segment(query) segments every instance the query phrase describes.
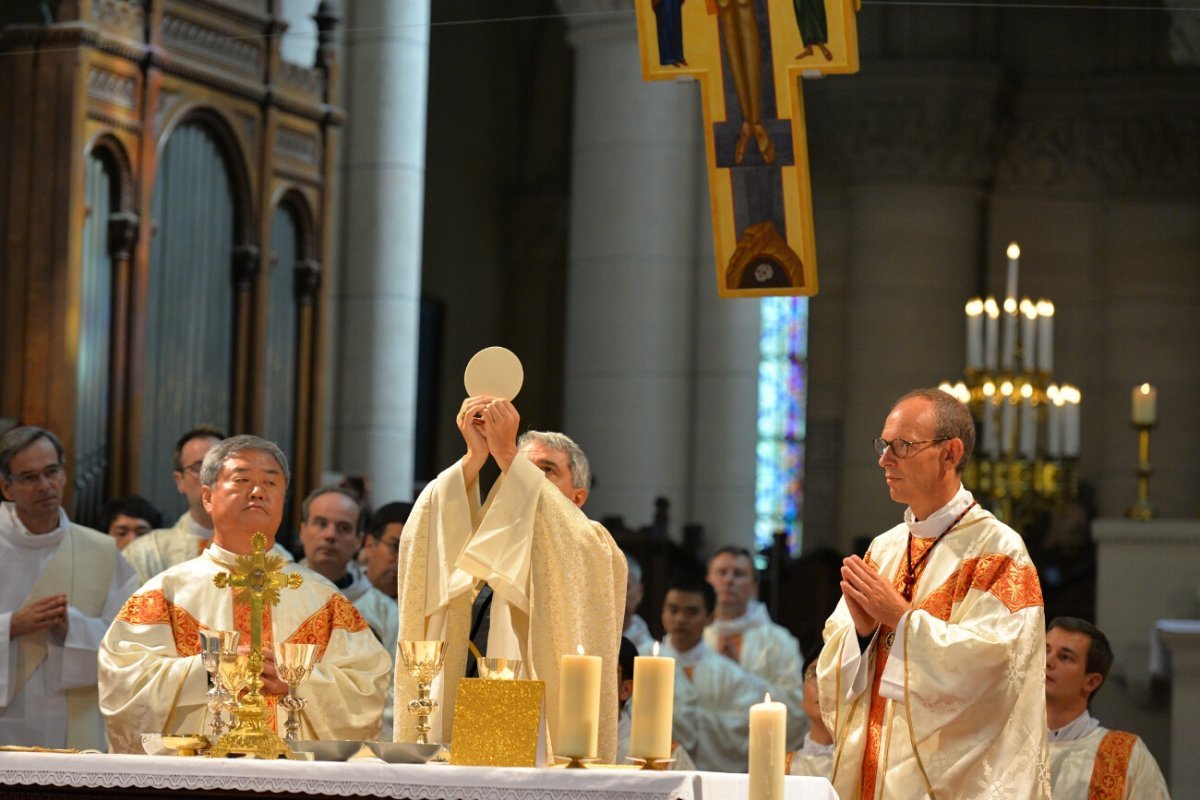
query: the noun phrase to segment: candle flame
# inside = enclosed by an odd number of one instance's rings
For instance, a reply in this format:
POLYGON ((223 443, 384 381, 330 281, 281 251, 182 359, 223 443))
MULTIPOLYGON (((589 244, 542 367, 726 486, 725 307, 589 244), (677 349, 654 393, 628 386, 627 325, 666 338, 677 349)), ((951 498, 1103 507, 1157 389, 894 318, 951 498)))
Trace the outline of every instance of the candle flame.
POLYGON ((577 653, 581 656, 585 654, 584 647, 583 649, 582 644, 578 644, 577 647, 577 653))
POLYGON ((942 382, 938 387, 939 390, 948 394, 954 394, 954 389, 952 385, 947 382, 942 382))
POLYGON ((984 384, 983 389, 983 393, 985 396, 990 397, 994 395, 996 391, 995 383, 989 381, 984 384))
POLYGON ((1015 260, 1020 257, 1020 248, 1015 241, 1009 244, 1006 251, 1006 254, 1009 259, 1015 260))
POLYGON ((1030 384, 1023 384, 1020 389, 1020 393, 1023 398, 1031 398, 1033 394, 1033 386, 1030 384))
POLYGON ((1011 381, 1006 381, 1001 384, 1000 390, 1001 394, 1007 397, 1012 395, 1013 391, 1013 385, 1011 381))
POLYGON ((1009 297, 1005 299, 1003 306, 1004 310, 1007 314, 1016 314, 1018 309, 1018 304, 1016 299, 1012 297, 1009 297))
POLYGON ((772 702, 768 691, 764 696, 764 703, 768 703, 772 702))
POLYGON ((652 648, 652 655, 656 657, 659 656, 660 647, 659 642, 655 641, 652 648))
POLYGON ((1059 387, 1055 384, 1051 384, 1047 387, 1046 392, 1047 398, 1053 402, 1057 403, 1060 395, 1059 387))
POLYGON ((1149 394, 1151 390, 1151 385, 1148 383, 1143 383, 1140 388, 1141 393, 1145 395, 1149 394))
POLYGON ((1054 304, 1050 301, 1042 299, 1037 302, 1036 307, 1038 315, 1044 317, 1053 316, 1055 309, 1054 304))
POLYGON ((1038 312, 1037 306, 1027 298, 1021 301, 1020 306, 1020 310, 1023 315, 1030 319, 1036 319, 1038 312))
POLYGON ((994 318, 998 318, 999 314, 999 307, 994 297, 988 297, 984 304, 985 310, 989 317, 994 318))
POLYGON ((973 317, 978 316, 983 313, 984 307, 984 301, 979 298, 973 298, 965 304, 965 310, 966 314, 973 317))

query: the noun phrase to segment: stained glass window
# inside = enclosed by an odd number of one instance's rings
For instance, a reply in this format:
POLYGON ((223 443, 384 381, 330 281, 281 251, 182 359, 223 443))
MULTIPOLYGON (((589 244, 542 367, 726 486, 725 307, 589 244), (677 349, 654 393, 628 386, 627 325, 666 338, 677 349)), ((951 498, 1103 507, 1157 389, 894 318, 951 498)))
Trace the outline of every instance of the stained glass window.
POLYGON ((769 547, 776 531, 786 531, 789 553, 797 554, 801 543, 807 379, 808 298, 772 297, 761 300, 760 353, 758 388, 755 543, 758 550, 769 547))

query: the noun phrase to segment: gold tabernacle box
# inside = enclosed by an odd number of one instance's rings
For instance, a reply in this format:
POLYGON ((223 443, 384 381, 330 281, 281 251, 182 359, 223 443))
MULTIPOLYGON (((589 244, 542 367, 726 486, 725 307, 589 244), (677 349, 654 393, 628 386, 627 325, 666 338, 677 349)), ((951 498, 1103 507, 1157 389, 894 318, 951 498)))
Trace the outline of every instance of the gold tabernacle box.
POLYGON ((459 682, 455 706, 450 762, 456 765, 481 766, 532 767, 537 765, 537 749, 543 711, 544 682, 532 680, 504 680, 464 679, 459 682))

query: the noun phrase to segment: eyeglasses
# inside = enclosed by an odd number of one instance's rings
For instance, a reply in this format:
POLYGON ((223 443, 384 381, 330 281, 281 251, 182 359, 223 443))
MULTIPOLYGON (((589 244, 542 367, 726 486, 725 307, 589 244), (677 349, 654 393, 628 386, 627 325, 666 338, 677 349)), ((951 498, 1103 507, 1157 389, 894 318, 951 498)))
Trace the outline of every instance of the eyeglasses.
POLYGON ((917 445, 935 443, 947 440, 954 437, 943 436, 933 439, 913 442, 897 438, 889 441, 878 437, 873 440, 874 449, 877 455, 882 457, 889 447, 893 454, 898 458, 904 458, 910 453, 912 448, 917 445))
POLYGON ((32 487, 38 485, 43 479, 51 483, 58 479, 63 473, 63 468, 61 464, 55 464, 47 467, 40 472, 34 471, 23 472, 12 477, 12 482, 26 488, 32 487))
POLYGON ((180 472, 189 473, 196 477, 200 476, 203 460, 198 460, 182 468, 181 467, 180 472))

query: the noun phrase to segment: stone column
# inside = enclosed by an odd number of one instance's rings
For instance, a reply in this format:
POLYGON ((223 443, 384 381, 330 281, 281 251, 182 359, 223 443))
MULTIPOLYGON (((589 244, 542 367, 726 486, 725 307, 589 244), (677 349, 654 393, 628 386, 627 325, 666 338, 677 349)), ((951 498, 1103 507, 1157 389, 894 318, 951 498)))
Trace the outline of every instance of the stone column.
POLYGON ((346 3, 344 76, 347 119, 339 173, 342 204, 337 314, 339 319, 336 349, 330 354, 337 408, 333 424, 333 468, 343 472, 365 474, 372 478, 376 500, 410 499, 412 495, 416 381, 419 316, 430 7, 428 0, 407 0, 401 3, 346 3))
POLYGON ((670 499, 676 526, 688 502, 689 440, 692 434, 693 294, 697 271, 696 196, 707 191, 694 166, 702 145, 698 91, 692 84, 642 82, 632 0, 559 0, 559 6, 568 16, 569 40, 575 49, 575 98, 568 270, 564 428, 590 455, 597 482, 587 510, 593 518, 621 514, 631 526, 649 522, 656 495, 670 499))
POLYGON ((899 520, 901 509, 889 499, 870 442, 879 432, 891 402, 901 393, 961 375, 963 360, 963 304, 978 289, 984 210, 984 179, 990 174, 995 100, 1000 82, 999 70, 962 65, 949 75, 943 65, 901 64, 864 65, 862 74, 818 92, 808 114, 816 153, 834 160, 848 182, 844 383, 840 501, 841 546, 848 550, 856 537, 876 534, 899 520))

